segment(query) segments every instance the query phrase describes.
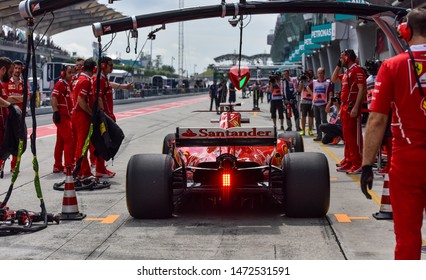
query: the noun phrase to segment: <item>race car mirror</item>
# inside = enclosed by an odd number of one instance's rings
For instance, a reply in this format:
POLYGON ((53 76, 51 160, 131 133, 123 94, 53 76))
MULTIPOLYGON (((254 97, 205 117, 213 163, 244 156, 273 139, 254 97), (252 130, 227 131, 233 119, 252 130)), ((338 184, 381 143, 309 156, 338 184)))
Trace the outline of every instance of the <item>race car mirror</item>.
POLYGON ((229 77, 232 83, 235 87, 236 89, 240 90, 245 87, 245 86, 248 82, 250 78, 250 72, 248 67, 246 66, 240 67, 240 71, 237 70, 239 70, 238 66, 233 66, 230 70, 229 77))

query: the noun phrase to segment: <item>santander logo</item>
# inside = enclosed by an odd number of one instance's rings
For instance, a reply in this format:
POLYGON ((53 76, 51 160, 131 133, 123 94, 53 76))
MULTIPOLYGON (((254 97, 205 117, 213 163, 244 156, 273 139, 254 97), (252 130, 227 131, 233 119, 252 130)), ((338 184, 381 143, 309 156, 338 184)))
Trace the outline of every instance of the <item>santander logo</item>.
POLYGON ((265 138, 275 138, 274 128, 270 127, 246 128, 238 127, 228 129, 218 128, 179 128, 179 136, 182 138, 200 139, 211 138, 265 138))
POLYGON ((192 129, 187 129, 186 132, 182 133, 182 136, 187 137, 194 137, 198 135, 191 130, 192 129))

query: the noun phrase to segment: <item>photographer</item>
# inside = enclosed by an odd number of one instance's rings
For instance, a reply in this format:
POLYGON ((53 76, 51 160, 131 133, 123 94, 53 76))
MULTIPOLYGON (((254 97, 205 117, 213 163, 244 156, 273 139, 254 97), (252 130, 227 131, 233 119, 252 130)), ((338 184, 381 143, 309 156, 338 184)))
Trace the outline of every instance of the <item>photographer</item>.
POLYGON ((328 123, 324 123, 319 126, 320 131, 324 133, 324 137, 322 139, 322 143, 325 144, 336 145, 342 140, 343 136, 342 131, 342 127, 339 115, 340 107, 340 102, 339 93, 335 93, 329 100, 325 108, 325 112, 331 115, 330 119, 328 123))
POLYGON ((287 131, 291 131, 292 129, 291 114, 291 110, 293 113, 295 121, 296 131, 301 131, 299 120, 299 111, 297 105, 297 97, 296 92, 295 85, 292 79, 290 78, 288 70, 284 70, 283 73, 283 81, 282 79, 283 84, 284 102, 286 106, 287 113, 286 115, 287 127, 288 125, 287 131), (289 112, 290 109, 290 114, 289 112))
POLYGON ((301 99, 300 106, 302 117, 301 123, 302 125, 300 134, 303 136, 305 135, 306 118, 309 114, 308 121, 308 134, 311 136, 315 136, 312 130, 313 126, 313 118, 312 101, 313 97, 311 93, 308 92, 307 87, 311 81, 313 76, 313 71, 310 69, 308 69, 305 74, 303 72, 299 79, 298 90, 301 94, 301 99))
POLYGON ((280 129, 284 131, 284 128, 283 123, 284 119, 283 96, 281 92, 281 90, 278 83, 279 78, 275 75, 271 75, 269 78, 269 90, 271 93, 271 103, 270 107, 271 117, 275 128, 276 126, 277 110, 278 112, 278 117, 280 120, 280 129))

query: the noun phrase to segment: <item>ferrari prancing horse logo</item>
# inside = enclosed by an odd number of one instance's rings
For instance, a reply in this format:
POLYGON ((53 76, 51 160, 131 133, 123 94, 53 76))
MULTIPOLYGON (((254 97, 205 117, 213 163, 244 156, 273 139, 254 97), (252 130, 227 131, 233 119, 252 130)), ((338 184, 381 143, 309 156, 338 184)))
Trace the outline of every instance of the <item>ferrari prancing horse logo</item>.
POLYGON ((426 97, 424 97, 421 102, 421 108, 426 116, 426 97))
POLYGON ((423 66, 422 63, 416 62, 415 63, 415 70, 418 76, 419 76, 421 75, 423 70, 422 67, 423 66))

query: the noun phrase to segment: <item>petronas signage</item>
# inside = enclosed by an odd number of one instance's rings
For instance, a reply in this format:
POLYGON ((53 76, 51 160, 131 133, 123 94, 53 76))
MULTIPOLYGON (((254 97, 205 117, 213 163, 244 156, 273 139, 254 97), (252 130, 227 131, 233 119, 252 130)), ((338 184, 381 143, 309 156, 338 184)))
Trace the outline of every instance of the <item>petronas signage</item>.
POLYGON ((332 40, 332 25, 331 23, 329 24, 320 25, 316 26, 313 26, 311 30, 311 39, 312 43, 315 43, 328 42, 332 40))

